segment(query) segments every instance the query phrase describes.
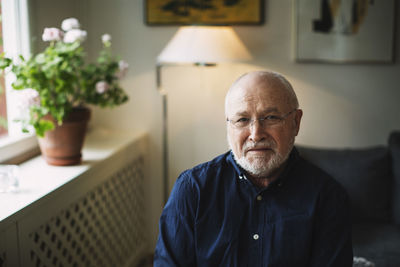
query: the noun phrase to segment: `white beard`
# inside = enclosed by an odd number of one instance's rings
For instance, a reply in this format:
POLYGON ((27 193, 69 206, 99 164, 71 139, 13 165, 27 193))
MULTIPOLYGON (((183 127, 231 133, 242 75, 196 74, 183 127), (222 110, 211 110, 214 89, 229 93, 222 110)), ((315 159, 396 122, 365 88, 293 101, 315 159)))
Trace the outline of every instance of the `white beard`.
POLYGON ((272 141, 268 142, 263 141, 258 143, 245 143, 242 150, 246 151, 246 149, 264 145, 268 144, 267 146, 272 148, 272 154, 269 158, 261 157, 255 157, 251 163, 245 156, 245 152, 240 156, 236 155, 232 148, 231 140, 228 135, 228 143, 231 150, 238 165, 246 171, 251 175, 258 178, 268 178, 272 175, 285 163, 289 156, 294 144, 294 138, 292 140, 288 150, 286 153, 282 154, 275 151, 276 143, 272 141))

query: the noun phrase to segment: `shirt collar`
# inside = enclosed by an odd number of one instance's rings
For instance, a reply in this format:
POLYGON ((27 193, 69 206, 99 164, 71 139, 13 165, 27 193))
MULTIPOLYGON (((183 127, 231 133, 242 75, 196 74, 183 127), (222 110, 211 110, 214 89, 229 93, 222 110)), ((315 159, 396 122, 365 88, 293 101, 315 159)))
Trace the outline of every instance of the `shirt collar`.
POLYGON ((282 186, 287 180, 292 169, 298 160, 299 158, 299 153, 295 146, 290 153, 285 168, 276 181, 275 181, 271 184, 277 184, 278 186, 282 186))
MULTIPOLYGON (((273 182, 270 184, 278 184, 278 186, 281 186, 286 182, 288 174, 295 164, 299 158, 299 153, 295 146, 293 148, 289 155, 287 162, 286 161, 286 166, 284 170, 278 178, 273 182)), ((231 150, 227 157, 227 161, 232 164, 239 178, 241 179, 245 178, 245 175, 243 170, 237 163, 234 158, 233 153, 231 150)))
POLYGON ((236 162, 234 158, 234 156, 232 150, 231 150, 228 155, 227 160, 230 164, 231 163, 235 170, 239 177, 240 176, 244 176, 243 170, 239 166, 236 162))

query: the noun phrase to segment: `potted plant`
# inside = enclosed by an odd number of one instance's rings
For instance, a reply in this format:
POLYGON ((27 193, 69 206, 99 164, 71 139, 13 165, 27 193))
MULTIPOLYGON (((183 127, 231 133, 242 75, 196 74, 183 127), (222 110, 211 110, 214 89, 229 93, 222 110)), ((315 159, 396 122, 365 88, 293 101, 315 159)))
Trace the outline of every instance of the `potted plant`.
POLYGON ((61 29, 55 28, 45 28, 42 37, 43 41, 50 43, 44 51, 28 59, 20 56, 19 61, 15 62, 1 54, 0 59, 0 68, 4 69, 8 67, 15 76, 15 81, 11 84, 14 89, 23 91, 29 105, 29 115, 25 118, 19 118, 23 131, 27 132, 32 127, 39 138, 39 144, 43 155, 49 164, 60 165, 70 165, 79 163, 81 159, 80 153, 83 143, 83 138, 90 115, 89 105, 96 105, 102 107, 113 107, 122 104, 129 99, 118 83, 125 74, 129 65, 124 61, 115 59, 111 52, 111 36, 107 34, 102 35, 103 47, 95 63, 85 64, 85 55, 82 43, 86 38, 87 32, 80 29, 79 21, 73 17, 62 21, 61 29), (71 148, 74 143, 79 147, 71 148), (55 144, 56 141, 61 141, 61 144, 55 144), (62 149, 66 150, 63 156, 62 149), (72 137, 72 142, 67 138, 72 137))

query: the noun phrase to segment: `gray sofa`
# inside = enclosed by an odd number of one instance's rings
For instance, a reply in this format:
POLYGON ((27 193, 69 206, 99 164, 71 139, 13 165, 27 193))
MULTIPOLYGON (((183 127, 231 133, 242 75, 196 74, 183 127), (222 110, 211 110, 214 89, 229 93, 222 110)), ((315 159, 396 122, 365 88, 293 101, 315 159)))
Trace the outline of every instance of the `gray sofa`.
POLYGON ((353 242, 354 256, 363 257, 375 263, 375 267, 400 267, 400 131, 390 133, 388 146, 379 146, 362 149, 325 149, 297 146, 301 155, 328 173, 344 186, 350 197, 352 204, 353 236, 353 242))

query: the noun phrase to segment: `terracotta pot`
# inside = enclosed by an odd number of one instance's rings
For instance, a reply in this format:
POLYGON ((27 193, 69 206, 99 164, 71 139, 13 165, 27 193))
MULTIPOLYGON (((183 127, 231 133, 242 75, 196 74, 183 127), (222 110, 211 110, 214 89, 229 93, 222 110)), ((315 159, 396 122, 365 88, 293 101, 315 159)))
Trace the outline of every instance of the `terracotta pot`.
POLYGON ((76 165, 81 163, 81 152, 83 145, 88 122, 90 118, 90 109, 83 107, 74 108, 64 120, 62 125, 56 125, 55 129, 45 132, 45 136, 42 138, 38 138, 40 148, 43 156, 47 163, 51 165, 63 166, 70 165, 76 165))

